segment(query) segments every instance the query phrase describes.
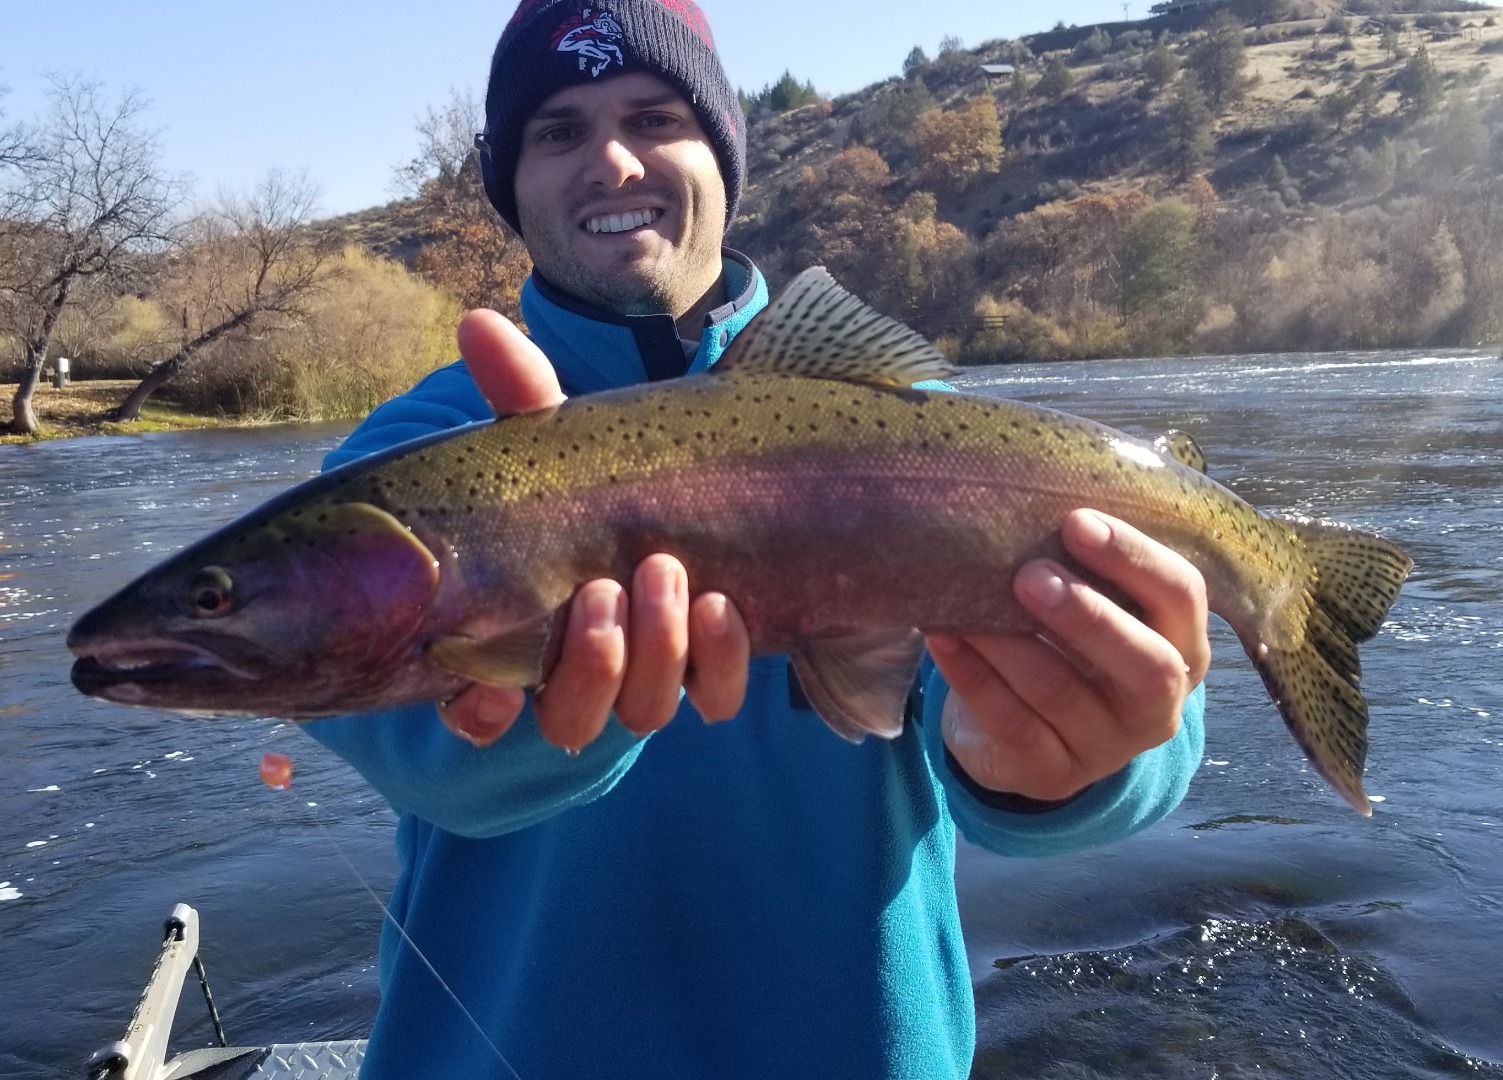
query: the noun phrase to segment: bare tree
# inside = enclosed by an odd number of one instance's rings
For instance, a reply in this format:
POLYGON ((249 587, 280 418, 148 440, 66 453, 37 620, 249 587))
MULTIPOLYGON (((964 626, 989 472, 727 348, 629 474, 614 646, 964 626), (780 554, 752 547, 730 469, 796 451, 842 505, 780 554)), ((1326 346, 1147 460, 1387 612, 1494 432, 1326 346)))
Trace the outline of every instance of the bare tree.
MULTIPOLYGON (((28 129, 22 124, 16 123, 0 128, 0 170, 25 163, 31 159, 33 149, 28 129)), ((0 99, 10 92, 9 86, 0 83, 0 99)), ((5 114, 4 107, 0 107, 0 120, 4 120, 5 114)))
POLYGON ((157 297, 176 316, 181 330, 171 354, 156 364, 107 418, 124 422, 136 420, 145 401, 178 373, 200 351, 217 342, 271 322, 305 317, 309 302, 331 276, 337 248, 330 234, 311 223, 318 201, 318 187, 305 175, 271 170, 248 195, 222 194, 217 206, 189 221, 183 244, 172 256, 157 297))
POLYGON ((116 284, 133 270, 138 257, 171 242, 183 186, 162 170, 156 134, 139 125, 146 103, 135 91, 126 92, 115 102, 105 101, 98 83, 54 76, 50 93, 50 112, 25 140, 28 150, 0 191, 0 322, 21 338, 23 368, 13 403, 13 427, 22 433, 34 433, 39 426, 31 403, 60 318, 82 290, 116 284))
POLYGON ((449 291, 466 307, 490 306, 514 317, 518 314, 518 291, 531 266, 523 242, 507 228, 486 199, 473 137, 483 123, 483 111, 470 92, 451 91, 450 101, 438 110, 430 106, 416 126, 420 139, 418 155, 396 170, 396 188, 414 200, 428 236, 415 267, 435 284, 449 291))

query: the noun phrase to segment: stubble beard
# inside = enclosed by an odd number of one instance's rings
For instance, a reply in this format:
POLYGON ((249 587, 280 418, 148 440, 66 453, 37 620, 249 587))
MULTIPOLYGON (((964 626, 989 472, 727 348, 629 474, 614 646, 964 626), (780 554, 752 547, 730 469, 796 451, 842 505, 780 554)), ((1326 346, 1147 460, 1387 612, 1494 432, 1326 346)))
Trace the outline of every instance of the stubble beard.
MULTIPOLYGON (((621 315, 635 316, 667 313, 677 319, 695 306, 721 275, 721 237, 711 223, 695 222, 686 246, 674 248, 650 262, 624 260, 616 266, 591 265, 570 250, 569 236, 558 236, 543 218, 530 214, 525 206, 518 206, 522 234, 536 269, 553 285, 582 300, 621 315)), ((571 212, 565 220, 572 220, 575 215, 571 212)))

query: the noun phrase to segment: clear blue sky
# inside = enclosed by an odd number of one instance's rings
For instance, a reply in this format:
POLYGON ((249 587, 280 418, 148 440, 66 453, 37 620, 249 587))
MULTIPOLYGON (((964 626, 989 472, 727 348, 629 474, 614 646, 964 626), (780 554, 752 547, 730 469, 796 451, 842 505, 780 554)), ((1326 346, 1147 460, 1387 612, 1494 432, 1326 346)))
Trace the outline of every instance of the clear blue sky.
MULTIPOLYGON (((100 80, 111 90, 136 87, 152 102, 146 122, 160 130, 167 167, 193 176, 198 197, 208 199, 222 186, 246 188, 273 166, 307 171, 323 190, 323 211, 338 214, 384 203, 393 196, 392 170, 415 151, 414 121, 427 106, 443 104, 454 87, 483 93, 491 49, 515 1, 438 0, 428 3, 381 0, 242 0, 226 3, 174 0, 0 0, 0 81, 12 91, 0 100, 9 121, 40 114, 48 71, 100 80)), ((1059 21, 1083 24, 1122 19, 1121 0, 1065 0, 1044 4, 932 0, 870 0, 864 3, 809 0, 702 0, 733 84, 752 91, 777 78, 785 68, 830 94, 849 92, 896 73, 914 44, 933 55, 942 36, 957 35, 968 45, 1047 29, 1059 21)), ((1149 0, 1136 0, 1128 7, 1134 18, 1146 15, 1149 0)))

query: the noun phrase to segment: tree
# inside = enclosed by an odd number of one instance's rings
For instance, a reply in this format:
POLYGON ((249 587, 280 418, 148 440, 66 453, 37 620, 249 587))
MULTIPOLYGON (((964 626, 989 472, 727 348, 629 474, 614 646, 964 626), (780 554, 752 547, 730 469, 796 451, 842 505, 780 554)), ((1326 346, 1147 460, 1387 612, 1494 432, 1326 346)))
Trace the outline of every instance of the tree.
POLYGON ((1090 35, 1078 42, 1071 53, 1076 60, 1087 62, 1097 60, 1111 50, 1113 44, 1111 35, 1100 26, 1096 26, 1090 35))
POLYGON ((1157 93, 1172 83, 1181 66, 1180 58, 1168 47, 1166 42, 1161 39, 1149 53, 1144 57, 1141 70, 1146 84, 1152 92, 1157 93))
POLYGON ((1035 87, 1036 92, 1047 99, 1054 100, 1063 96, 1074 83, 1074 76, 1064 58, 1058 54, 1053 54, 1046 63, 1044 72, 1035 87))
POLYGON ((962 190, 980 176, 997 170, 1003 158, 999 119, 994 98, 988 92, 971 97, 963 108, 950 111, 932 109, 920 115, 915 123, 911 146, 919 163, 919 181, 923 187, 962 190))
POLYGON ((1154 205, 1139 215, 1125 234, 1117 252, 1121 276, 1121 302, 1124 318, 1145 324, 1155 344, 1177 345, 1199 322, 1200 299, 1197 285, 1201 264, 1201 254, 1195 209, 1172 197, 1154 205))
POLYGON ((872 295, 870 300, 896 316, 911 317, 938 308, 947 309, 968 292, 968 279, 974 256, 974 244, 960 228, 937 218, 937 199, 929 192, 920 190, 910 194, 896 214, 889 218, 890 232, 884 239, 881 260, 885 272, 880 275, 885 288, 872 295))
POLYGON ((906 148, 918 117, 935 107, 935 100, 921 79, 887 84, 880 89, 869 107, 852 122, 849 136, 852 141, 868 144, 890 152, 900 152, 906 148))
POLYGON ((1217 112, 1241 99, 1245 87, 1244 70, 1246 63, 1246 50, 1243 25, 1229 12, 1222 10, 1207 24, 1205 35, 1190 51, 1188 65, 1195 74, 1210 104, 1217 112))
MULTIPOLYGON (((0 170, 26 163, 31 157, 33 150, 27 129, 24 125, 18 123, 0 128, 0 170)), ((10 91, 8 86, 0 85, 0 100, 10 91)), ((5 117, 5 109, 0 105, 0 121, 5 117)))
POLYGON ((1425 46, 1421 44, 1395 77, 1401 109, 1415 116, 1423 115, 1432 111, 1440 102, 1443 90, 1441 78, 1431 59, 1425 46))
POLYGON ((799 82, 787 69, 778 80, 765 86, 755 94, 749 95, 739 91, 743 109, 749 116, 764 110, 779 114, 795 110, 823 100, 822 96, 815 88, 811 81, 799 82))
POLYGON ((181 371, 197 354, 219 341, 276 318, 295 319, 307 314, 309 303, 323 285, 336 249, 327 235, 310 224, 318 198, 317 187, 305 177, 272 170, 248 196, 222 195, 217 206, 194 219, 187 228, 186 241, 173 259, 160 301, 176 315, 181 332, 171 355, 157 363, 107 418, 121 422, 136 421, 146 400, 181 371))
POLYGON ((396 187, 411 198, 428 238, 417 258, 415 268, 436 285, 450 292, 465 308, 488 307, 519 318, 519 292, 532 264, 521 239, 504 224, 486 199, 473 134, 483 126, 483 110, 471 93, 454 91, 445 106, 428 108, 418 122, 419 148, 416 156, 396 170, 396 187))
POLYGON ((1028 96, 1030 85, 1027 74, 1021 64, 1016 64, 1013 69, 1010 80, 1009 89, 1009 98, 1013 103, 1018 104, 1024 101, 1028 96))
POLYGON ((29 137, 28 159, 13 170, 14 180, 0 190, 0 321, 20 337, 23 351, 22 373, 13 402, 13 427, 27 435, 39 430, 32 400, 60 319, 86 288, 107 291, 138 270, 141 255, 169 246, 175 235, 182 185, 161 168, 156 135, 140 125, 146 102, 133 91, 112 102, 105 101, 99 84, 61 77, 52 80, 47 118, 29 137))
POLYGON ((881 154, 871 147, 856 145, 848 148, 831 158, 822 175, 809 167, 803 168, 794 191, 794 204, 800 223, 791 246, 794 265, 825 264, 836 278, 858 295, 871 297, 882 281, 882 269, 872 257, 875 238, 884 236, 893 210, 885 190, 891 178, 889 168, 881 154))
POLYGON ((1188 180, 1202 169, 1214 151, 1213 125, 1214 119, 1208 102, 1193 72, 1186 71, 1179 79, 1168 112, 1168 146, 1170 161, 1181 182, 1188 180))
POLYGON ((1403 50, 1398 34, 1393 27, 1385 25, 1380 35, 1379 42, 1380 50, 1389 54, 1391 60, 1395 61, 1401 58, 1403 50))
POLYGON ((905 79, 916 79, 930 65, 930 61, 923 49, 919 46, 915 45, 903 62, 902 71, 905 79))

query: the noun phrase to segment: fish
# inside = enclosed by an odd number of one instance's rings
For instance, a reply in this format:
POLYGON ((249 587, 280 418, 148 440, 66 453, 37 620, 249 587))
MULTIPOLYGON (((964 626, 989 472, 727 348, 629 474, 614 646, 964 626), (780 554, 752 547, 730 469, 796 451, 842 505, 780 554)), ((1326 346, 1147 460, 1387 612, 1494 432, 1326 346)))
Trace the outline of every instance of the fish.
POLYGON ((450 698, 472 683, 528 688, 540 685, 560 614, 580 584, 602 576, 626 583, 642 558, 663 551, 682 561, 694 591, 721 590, 738 606, 756 654, 787 653, 810 704, 831 729, 850 739, 901 734, 909 690, 923 658, 925 634, 971 635, 1037 630, 1010 587, 1018 566, 1041 555, 1066 561, 1059 529, 1069 511, 1087 506, 1124 520, 1186 557, 1205 577, 1210 609, 1233 628, 1297 743, 1315 768, 1356 810, 1372 813, 1362 785, 1369 715, 1356 645, 1376 636, 1413 563, 1392 541, 1335 522, 1265 514, 1207 476, 1199 447, 1187 436, 1147 441, 1079 417, 1030 404, 918 385, 954 372, 929 341, 845 291, 820 267, 795 277, 706 373, 573 398, 553 408, 481 422, 408 442, 307 480, 166 560, 81 617, 67 636, 78 690, 114 702, 197 714, 270 715, 300 720, 450 698))

